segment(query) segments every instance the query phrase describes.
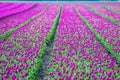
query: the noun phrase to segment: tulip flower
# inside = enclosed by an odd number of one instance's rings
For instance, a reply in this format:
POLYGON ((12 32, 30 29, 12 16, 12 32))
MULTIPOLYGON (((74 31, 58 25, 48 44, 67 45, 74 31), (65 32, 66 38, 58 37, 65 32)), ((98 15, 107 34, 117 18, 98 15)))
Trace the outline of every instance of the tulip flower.
POLYGON ((18 77, 14 74, 11 76, 12 80, 14 80, 18 77))
POLYGON ((82 78, 78 79, 81 80, 85 80, 82 78))
POLYGON ((22 78, 26 77, 28 74, 29 73, 25 72, 22 74, 22 78))

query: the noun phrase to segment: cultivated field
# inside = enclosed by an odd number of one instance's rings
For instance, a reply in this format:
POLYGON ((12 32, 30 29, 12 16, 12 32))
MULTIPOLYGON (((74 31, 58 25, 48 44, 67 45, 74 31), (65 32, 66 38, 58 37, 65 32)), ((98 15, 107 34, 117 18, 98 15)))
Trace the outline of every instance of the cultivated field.
POLYGON ((75 4, 67 3, 53 3, 49 4, 45 3, 26 3, 22 2, 16 3, 8 3, 10 2, 2 3, 1 1, 0 6, 0 80, 120 80, 120 3, 73 3, 75 4))

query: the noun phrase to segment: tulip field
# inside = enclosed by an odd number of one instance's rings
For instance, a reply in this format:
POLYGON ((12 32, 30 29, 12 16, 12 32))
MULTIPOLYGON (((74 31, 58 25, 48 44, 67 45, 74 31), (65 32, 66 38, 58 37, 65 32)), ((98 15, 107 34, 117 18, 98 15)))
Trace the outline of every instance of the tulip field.
POLYGON ((12 3, 8 2, 0 2, 0 80, 120 80, 120 3, 49 3, 51 4, 45 3, 29 3, 21 2, 17 3, 13 2, 12 3))

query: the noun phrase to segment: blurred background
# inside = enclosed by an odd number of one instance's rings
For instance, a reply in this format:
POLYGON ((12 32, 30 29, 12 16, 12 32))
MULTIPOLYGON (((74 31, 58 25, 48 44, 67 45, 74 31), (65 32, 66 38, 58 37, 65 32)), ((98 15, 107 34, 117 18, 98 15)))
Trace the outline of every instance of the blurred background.
POLYGON ((1 1, 120 1, 120 0, 0 0, 1 1))

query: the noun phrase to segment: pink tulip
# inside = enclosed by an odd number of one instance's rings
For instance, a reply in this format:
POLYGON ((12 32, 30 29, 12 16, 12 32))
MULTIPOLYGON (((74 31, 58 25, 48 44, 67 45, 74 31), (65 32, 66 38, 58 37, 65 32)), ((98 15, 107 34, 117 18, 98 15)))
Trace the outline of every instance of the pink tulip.
POLYGON ((22 74, 22 78, 26 77, 28 74, 29 73, 25 72, 22 74))
POLYGON ((18 77, 14 74, 11 76, 12 80, 14 80, 18 77))
POLYGON ((82 78, 80 78, 80 80, 85 80, 82 78))

